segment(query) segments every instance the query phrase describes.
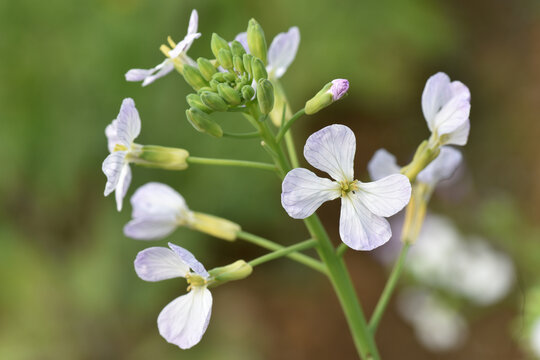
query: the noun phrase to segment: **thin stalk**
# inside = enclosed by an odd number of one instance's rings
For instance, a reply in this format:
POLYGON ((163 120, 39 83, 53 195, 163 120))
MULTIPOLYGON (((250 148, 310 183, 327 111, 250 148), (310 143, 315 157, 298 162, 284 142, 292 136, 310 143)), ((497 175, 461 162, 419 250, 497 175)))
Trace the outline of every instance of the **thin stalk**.
POLYGON ((235 138, 240 139, 250 139, 257 138, 260 136, 260 132, 258 131, 253 131, 255 132, 241 133, 233 133, 223 132, 223 137, 235 138))
POLYGON ((392 270, 389 278, 385 286, 377 304, 374 311, 369 323, 369 328, 372 334, 374 335, 391 298, 394 290, 397 284, 403 270, 403 267, 410 245, 409 243, 404 243, 402 247, 401 251, 397 260, 392 270))
POLYGON ((299 161, 298 157, 296 153, 294 142, 292 135, 290 131, 285 134, 285 142, 287 150, 288 153, 290 158, 292 167, 294 168, 298 168, 299 166, 299 161))
POLYGON ((281 142, 281 141, 288 130, 294 123, 297 120, 303 115, 305 114, 305 110, 301 109, 290 118, 280 129, 278 134, 276 138, 277 143, 281 142))
MULTIPOLYGON (((243 231, 237 233, 238 238, 259 246, 266 249, 275 251, 284 249, 285 247, 269 240, 253 234, 243 231)), ((325 265, 321 261, 316 260, 309 256, 295 252, 292 252, 284 256, 311 268, 324 274, 327 275, 327 270, 325 265)))
POLYGON ((337 247, 336 252, 337 256, 342 257, 343 257, 344 253, 348 250, 349 247, 344 243, 342 243, 337 247))
POLYGON ((274 171, 278 170, 274 164, 240 160, 222 159, 206 158, 189 156, 187 159, 187 162, 193 164, 198 164, 211 165, 222 166, 243 167, 274 171))
POLYGON ((252 260, 247 263, 253 267, 264 263, 270 261, 289 255, 290 253, 305 250, 314 247, 316 244, 316 240, 310 239, 305 241, 277 250, 252 260))

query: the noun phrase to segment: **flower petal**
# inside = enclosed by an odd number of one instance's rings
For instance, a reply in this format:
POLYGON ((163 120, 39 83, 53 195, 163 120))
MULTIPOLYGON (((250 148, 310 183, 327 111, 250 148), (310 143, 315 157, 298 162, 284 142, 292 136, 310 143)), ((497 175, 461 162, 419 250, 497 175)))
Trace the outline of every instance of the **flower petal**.
POLYGON ((187 33, 188 35, 197 33, 198 25, 198 13, 196 9, 193 9, 191 13, 188 28, 187 33))
POLYGON ((418 174, 417 179, 420 182, 434 186, 441 181, 450 178, 458 167, 462 160, 462 156, 461 152, 451 147, 442 146, 439 155, 423 170, 418 174))
POLYGON ((467 143, 470 130, 470 120, 468 120, 452 132, 445 135, 443 143, 445 145, 456 145, 463 146, 467 143))
POLYGON ((153 216, 148 216, 146 217, 134 219, 124 226, 124 234, 128 237, 139 240, 159 240, 171 234, 175 230, 178 225, 178 221, 175 217, 153 216))
POLYGON ((174 68, 174 64, 172 60, 168 58, 154 68, 155 73, 154 73, 146 78, 144 80, 142 84, 143 87, 148 85, 152 83, 159 78, 163 77, 171 72, 174 68))
POLYGON ((121 212, 123 200, 125 196, 131 182, 132 177, 131 170, 127 161, 122 168, 120 174, 118 178, 118 182, 115 191, 115 195, 117 206, 117 210, 121 212))
POLYGON ((193 34, 189 34, 181 41, 170 51, 169 50, 169 55, 171 58, 175 58, 179 56, 179 55, 188 51, 195 39, 199 38, 201 35, 201 33, 195 33, 193 34))
POLYGON ((138 188, 131 198, 131 202, 133 209, 132 214, 133 218, 158 217, 171 218, 176 218, 180 221, 189 215, 189 209, 183 197, 177 192, 169 186, 161 183, 154 182, 150 182, 138 188))
POLYGON ((286 71, 296 56, 300 40, 300 33, 298 27, 292 27, 285 33, 281 33, 275 36, 268 50, 268 73, 274 73, 275 78, 280 78, 286 71))
POLYGON ((430 77, 426 83, 422 96, 422 110, 430 131, 433 131, 435 127, 434 122, 435 117, 440 110, 452 97, 452 91, 450 85, 450 79, 447 74, 440 72, 430 77))
POLYGON ((122 169, 125 165, 127 152, 123 151, 119 151, 109 154, 103 162, 102 167, 102 172, 106 175, 107 179, 104 195, 107 196, 115 190, 117 186, 120 176, 122 169))
POLYGON ((447 103, 443 107, 437 114, 434 119, 434 128, 440 136, 454 132, 469 120, 470 109, 471 105, 469 100, 463 97, 454 97, 447 103))
POLYGON ((118 116, 116 124, 117 136, 119 140, 120 144, 124 145, 128 149, 130 148, 135 138, 139 135, 141 128, 141 123, 139 115, 134 103, 133 99, 127 98, 123 100, 118 116))
POLYGON ((363 183, 358 184, 359 190, 355 192, 356 198, 360 200, 368 209, 376 215, 386 217, 394 215, 406 206, 410 200, 411 192, 411 184, 406 176, 399 174, 393 174, 373 182, 363 183))
POLYGON ((203 265, 196 259, 192 253, 185 249, 181 247, 169 242, 168 244, 170 248, 174 251, 183 262, 187 265, 197 274, 205 278, 209 278, 210 276, 203 265))
POLYGON ((342 198, 340 221, 340 237, 344 243, 353 249, 369 251, 386 243, 391 238, 391 229, 387 220, 374 214, 366 207, 365 207, 357 196, 350 194, 349 196, 342 198))
POLYGON ((249 48, 247 41, 247 32, 242 32, 238 34, 237 34, 235 38, 235 40, 241 43, 245 50, 248 54, 250 53, 249 48))
POLYGON ((356 146, 356 141, 355 136, 351 129, 346 126, 338 124, 334 124, 326 127, 312 134, 307 140, 304 149, 304 156, 309 163, 316 168, 327 173, 334 179, 338 181, 353 181, 354 177, 354 169, 353 169, 356 146))
POLYGON ((211 316, 212 296, 209 290, 205 288, 194 288, 188 294, 178 297, 166 306, 159 315, 158 320, 158 326, 161 336, 165 338, 168 342, 176 345, 183 349, 188 349, 197 344, 201 339, 207 328, 211 316))
POLYGON ((400 172, 400 168, 397 163, 395 156, 390 153, 386 149, 382 148, 382 149, 377 150, 371 159, 368 164, 368 171, 372 180, 378 180, 390 175, 394 174, 398 174, 400 172))
POLYGON ((145 79, 153 74, 156 70, 156 68, 152 68, 150 69, 130 69, 125 75, 126 82, 127 81, 136 82, 145 80, 145 79))
POLYGON ((151 247, 139 252, 134 262, 135 271, 140 278, 144 280, 153 282, 168 279, 180 277, 185 277, 189 272, 189 266, 182 261, 174 251, 164 247, 151 247))
POLYGON ((339 197, 341 193, 339 184, 331 180, 318 177, 312 172, 303 168, 297 168, 290 171, 286 176, 282 184, 282 190, 281 201, 283 207, 292 218, 299 219, 303 219, 313 214, 321 204, 327 201, 335 199, 339 197))

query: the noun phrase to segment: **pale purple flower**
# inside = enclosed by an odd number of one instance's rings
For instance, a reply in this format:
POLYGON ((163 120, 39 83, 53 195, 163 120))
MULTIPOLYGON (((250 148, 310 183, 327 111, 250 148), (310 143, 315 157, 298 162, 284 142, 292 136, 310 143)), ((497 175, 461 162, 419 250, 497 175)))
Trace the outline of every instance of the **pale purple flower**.
POLYGON ((108 148, 110 153, 104 161, 102 165, 102 170, 107 177, 107 181, 104 193, 106 197, 115 190, 117 208, 121 212, 123 199, 131 182, 131 172, 129 164, 129 155, 140 146, 134 143, 135 138, 139 135, 141 127, 141 121, 133 100, 130 97, 123 100, 118 116, 111 124, 107 126, 105 132, 108 142, 108 148))
POLYGON ((169 243, 169 248, 161 247, 152 247, 139 252, 135 260, 134 264, 137 275, 143 280, 152 282, 181 277, 186 278, 189 284, 188 293, 177 298, 168 304, 161 312, 158 317, 158 326, 161 336, 169 342, 178 346, 183 349, 189 349, 200 341, 207 328, 211 316, 212 296, 207 287, 207 282, 210 276, 202 264, 186 249, 169 243))
POLYGON ((125 75, 126 81, 143 81, 142 86, 145 86, 166 75, 174 69, 174 62, 177 61, 194 65, 194 61, 186 55, 194 40, 200 37, 202 34, 197 32, 198 24, 198 14, 196 10, 193 10, 191 14, 187 33, 183 40, 178 43, 168 52, 167 57, 164 61, 155 67, 150 69, 130 69, 125 75))
MULTIPOLYGON (((268 58, 267 71, 270 78, 278 79, 283 76, 287 69, 291 64, 296 56, 300 40, 300 33, 298 27, 291 27, 287 32, 281 33, 275 36, 268 50, 268 58)), ((235 39, 240 42, 249 54, 249 50, 247 42, 247 32, 242 32, 237 35, 235 39)))
POLYGON ((449 77, 445 73, 439 72, 429 78, 425 86, 422 96, 422 109, 429 129, 432 133, 434 138, 442 145, 466 145, 470 128, 469 113, 470 115, 470 93, 468 88, 462 83, 458 81, 451 82, 449 77))
POLYGON ((349 88, 349 81, 346 79, 336 79, 332 81, 332 85, 330 89, 330 91, 332 95, 333 101, 336 101, 342 98, 347 92, 349 88))
POLYGON ((354 179, 354 171, 353 166, 356 143, 354 134, 347 126, 335 124, 324 128, 311 135, 308 139, 304 148, 304 156, 309 163, 316 168, 329 174, 335 181, 316 176, 313 172, 303 168, 297 168, 290 171, 286 176, 282 184, 282 205, 290 216, 297 219, 303 219, 313 214, 322 203, 341 197, 340 235, 343 242, 355 250, 371 250, 387 242, 391 236, 391 230, 388 222, 384 217, 392 216, 403 208, 409 201, 411 193, 411 186, 408 178, 403 175, 397 174, 391 175, 377 181, 364 183, 354 179))
MULTIPOLYGON (((441 147, 439 155, 424 169, 417 175, 417 181, 428 185, 434 187, 441 181, 448 179, 452 176, 462 161, 462 155, 460 151, 448 146, 441 147)), ((389 175, 400 173, 400 166, 398 166, 395 156, 384 149, 377 150, 368 164, 368 169, 370 176, 373 180, 378 180, 389 175)))

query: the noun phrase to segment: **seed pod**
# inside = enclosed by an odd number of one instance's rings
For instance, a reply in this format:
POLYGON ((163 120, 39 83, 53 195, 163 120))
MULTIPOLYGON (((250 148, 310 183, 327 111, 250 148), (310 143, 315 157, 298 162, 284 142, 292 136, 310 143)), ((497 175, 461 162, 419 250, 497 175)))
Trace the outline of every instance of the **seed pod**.
POLYGON ((213 92, 203 92, 200 96, 201 99, 204 104, 213 110, 222 112, 227 111, 228 107, 225 101, 217 94, 213 92))
POLYGON ((206 106, 201 100, 199 95, 195 94, 188 94, 186 98, 187 102, 190 107, 199 109, 206 113, 211 113, 212 109, 206 106))
POLYGON ((248 24, 247 35, 247 39, 248 45, 250 52, 253 56, 257 57, 262 60, 264 65, 266 63, 267 55, 267 46, 263 29, 255 19, 251 19, 248 24))
POLYGON ((217 137, 222 137, 223 133, 222 129, 216 122, 211 119, 209 115, 200 110, 196 108, 192 108, 185 111, 188 120, 197 131, 207 133, 212 136, 217 137))
POLYGON ((200 71, 202 75, 207 81, 211 80, 213 75, 218 71, 216 69, 209 60, 201 57, 197 59, 197 63, 200 71))
POLYGON ((228 103, 233 106, 239 105, 241 103, 242 99, 239 92, 230 87, 229 85, 225 84, 219 84, 217 88, 218 94, 228 103))
POLYGON ((188 65, 184 65, 183 74, 184 78, 189 85, 192 86, 193 89, 197 91, 203 87, 208 86, 208 83, 202 75, 200 71, 196 68, 192 66, 188 65))
POLYGON ((269 80, 265 79, 260 79, 257 84, 257 99, 261 113, 266 115, 270 113, 273 108, 274 104, 274 89, 272 84, 269 80))
POLYGON ((261 59, 253 57, 251 65, 252 74, 255 81, 258 82, 260 78, 261 79, 267 79, 268 75, 265 67, 261 59))
POLYGON ((229 49, 229 46, 227 41, 217 34, 213 32, 211 40, 211 50, 217 60, 218 58, 219 50, 222 49, 229 49))

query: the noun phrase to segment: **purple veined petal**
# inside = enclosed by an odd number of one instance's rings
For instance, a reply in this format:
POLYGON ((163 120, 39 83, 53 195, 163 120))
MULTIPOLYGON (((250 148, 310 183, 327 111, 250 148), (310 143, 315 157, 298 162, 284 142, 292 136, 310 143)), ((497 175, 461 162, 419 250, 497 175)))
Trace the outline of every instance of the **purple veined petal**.
POLYGON ((111 153, 107 156, 102 165, 102 172, 106 175, 107 179, 104 195, 107 196, 114 191, 117 187, 121 172, 125 164, 126 160, 125 160, 127 153, 126 151, 119 151, 111 153))
POLYGON ((292 218, 299 219, 305 218, 313 214, 324 202, 338 198, 341 194, 340 185, 336 182, 316 176, 313 172, 302 168, 297 168, 292 170, 288 173, 283 181, 282 186, 281 202, 283 207, 292 218))
POLYGON ((195 39, 199 38, 201 35, 201 33, 195 33, 193 34, 189 34, 172 49, 169 53, 170 58, 175 58, 179 56, 179 55, 188 51, 195 39))
POLYGON ((366 207, 373 213, 378 216, 388 217, 394 215, 405 207, 409 202, 411 194, 411 184, 406 176, 399 174, 393 174, 373 182, 363 183, 358 183, 359 190, 355 194, 349 195, 357 198, 366 207))
POLYGON ((309 163, 314 167, 329 174, 335 181, 354 181, 354 169, 353 169, 356 146, 356 141, 355 136, 351 129, 346 126, 338 124, 334 124, 326 127, 312 134, 307 140, 304 149, 304 156, 309 163))
POLYGON ((300 33, 298 27, 292 27, 285 33, 281 33, 275 36, 268 50, 268 72, 274 74, 275 78, 280 78, 286 71, 296 56, 300 40, 300 33))
POLYGON ((462 161, 462 156, 461 152, 451 147, 442 146, 439 155, 423 170, 417 175, 417 181, 434 186, 439 182, 450 178, 454 173, 462 161))
POLYGON ((330 91, 332 94, 333 101, 336 101, 342 98, 347 92, 349 88, 349 81, 346 79, 334 79, 332 82, 332 87, 331 85, 330 91))
POLYGON ((422 96, 422 110, 430 131, 435 130, 435 117, 440 110, 452 97, 452 90, 450 84, 450 79, 447 74, 440 72, 428 78, 422 96))
POLYGON ((446 134, 446 138, 443 145, 456 145, 463 146, 467 143, 470 130, 470 121, 468 118, 462 125, 457 128, 452 132, 448 134, 446 134))
POLYGON ((166 237, 172 233, 178 227, 178 220, 172 216, 149 216, 145 217, 133 219, 124 226, 124 234, 128 237, 138 240, 158 240, 166 237))
POLYGON ((372 180, 378 180, 390 175, 400 173, 400 168, 397 163, 395 156, 393 155, 385 149, 381 148, 382 149, 377 150, 371 159, 368 164, 368 171, 372 180))
POLYGON ((178 346, 183 349, 188 349, 197 344, 201 339, 207 328, 211 316, 212 296, 209 290, 205 288, 193 288, 188 294, 178 297, 166 306, 161 312, 158 317, 158 326, 161 336, 169 342, 178 346))
POLYGON ((135 271, 140 278, 144 280, 153 282, 180 277, 185 277, 189 272, 189 266, 182 261, 175 252, 170 249, 163 247, 152 247, 141 251, 138 253, 134 262, 135 271))
POLYGON ((384 244, 390 239, 392 234, 390 225, 385 218, 375 215, 366 207, 363 204, 357 196, 352 195, 342 198, 340 221, 340 228, 339 228, 341 240, 348 246, 353 249, 367 251, 372 250, 384 244))
POLYGON ((131 198, 131 202, 133 210, 132 216, 134 218, 157 217, 176 218, 180 220, 190 211, 183 197, 177 192, 169 186, 161 183, 154 182, 150 182, 138 188, 131 198))
POLYGON ((248 54, 250 53, 247 41, 247 32, 242 32, 238 34, 237 34, 235 38, 235 40, 241 43, 245 50, 248 54))
POLYGON ((149 76, 145 78, 142 84, 143 87, 148 85, 152 83, 156 80, 167 75, 168 74, 174 69, 174 64, 171 59, 167 58, 161 63, 154 68, 153 67, 154 72, 149 76))
POLYGON ((141 128, 141 121, 133 99, 127 98, 123 100, 119 113, 117 117, 117 123, 116 127, 117 131, 117 135, 120 140, 121 144, 125 146, 129 149, 135 139, 139 135, 141 128))
POLYGON ((108 148, 109 152, 111 153, 114 151, 117 144, 120 144, 120 140, 118 136, 117 128, 118 124, 118 120, 116 119, 111 122, 112 123, 107 126, 105 130, 105 134, 107 138, 108 148))
POLYGON ((447 103, 443 107, 436 115, 434 121, 434 128, 437 132, 439 136, 450 134, 455 131, 468 121, 469 121, 470 107, 470 101, 465 98, 457 96, 453 98, 447 103))
POLYGON ((190 16, 188 28, 187 33, 187 35, 193 34, 197 33, 198 25, 198 13, 196 9, 193 9, 190 16))
POLYGON ((118 183, 115 192, 115 197, 117 205, 117 210, 120 211, 122 210, 123 199, 126 194, 132 179, 131 169, 130 168, 129 163, 126 162, 122 168, 118 179, 118 183))
POLYGON ((210 276, 203 265, 196 259, 192 253, 185 249, 181 247, 169 242, 168 244, 171 249, 176 253, 183 262, 187 265, 197 274, 205 278, 209 278, 210 276))
POLYGON ((156 71, 154 67, 150 69, 130 69, 125 75, 125 77, 126 81, 135 82, 142 81, 153 74, 156 71))

